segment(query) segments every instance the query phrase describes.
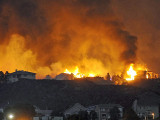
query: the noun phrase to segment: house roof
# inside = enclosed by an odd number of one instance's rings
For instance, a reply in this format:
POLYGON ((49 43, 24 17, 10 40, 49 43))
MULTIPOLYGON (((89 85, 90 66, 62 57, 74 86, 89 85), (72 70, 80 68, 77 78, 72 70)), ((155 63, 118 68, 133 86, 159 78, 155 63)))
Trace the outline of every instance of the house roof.
POLYGON ((11 75, 24 74, 30 74, 35 75, 36 73, 25 71, 21 70, 23 71, 17 71, 17 70, 14 72, 9 74, 11 75))
POLYGON ((62 73, 58 75, 54 78, 57 80, 72 80, 74 76, 73 75, 73 74, 62 73))
POLYGON ((119 104, 100 104, 96 106, 99 106, 97 107, 104 108, 110 108, 117 107, 122 108, 124 107, 119 104))
POLYGON ((142 94, 136 97, 139 98, 137 100, 137 104, 141 106, 151 106, 160 104, 160 96, 155 93, 151 92, 147 92, 143 94, 142 94))
POLYGON ((80 110, 86 110, 86 108, 82 105, 79 103, 74 104, 72 107, 71 107, 65 110, 64 113, 67 113, 71 111, 75 108, 78 108, 80 110))

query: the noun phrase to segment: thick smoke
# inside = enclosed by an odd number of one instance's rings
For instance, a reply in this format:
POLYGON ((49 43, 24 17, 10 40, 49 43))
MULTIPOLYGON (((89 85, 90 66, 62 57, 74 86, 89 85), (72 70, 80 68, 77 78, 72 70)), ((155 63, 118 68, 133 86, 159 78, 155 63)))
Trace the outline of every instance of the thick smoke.
POLYGON ((153 71, 159 73, 160 69, 160 58, 159 54, 160 50, 160 39, 159 41, 160 35, 160 24, 159 19, 160 21, 160 14, 159 16, 160 10, 160 1, 158 0, 125 0, 121 1, 117 0, 113 0, 111 4, 112 4, 114 10, 117 16, 118 17, 123 21, 126 27, 126 30, 128 30, 139 37, 138 44, 137 43, 138 49, 137 54, 137 58, 139 58, 139 61, 143 62, 153 71))
POLYGON ((124 30, 123 24, 117 19, 112 10, 110 0, 42 0, 0 0, 0 35, 1 51, 0 56, 4 59, 0 60, 0 69, 12 71, 16 69, 21 69, 33 71, 42 74, 52 74, 53 76, 59 73, 64 71, 65 68, 71 68, 78 66, 83 73, 88 72, 93 72, 98 74, 96 75, 104 75, 108 72, 114 73, 118 73, 122 72, 125 68, 125 66, 135 62, 136 58, 136 52, 137 48, 136 45, 137 37, 130 35, 130 33, 124 30), (10 67, 6 67, 8 63, 10 63, 10 67))

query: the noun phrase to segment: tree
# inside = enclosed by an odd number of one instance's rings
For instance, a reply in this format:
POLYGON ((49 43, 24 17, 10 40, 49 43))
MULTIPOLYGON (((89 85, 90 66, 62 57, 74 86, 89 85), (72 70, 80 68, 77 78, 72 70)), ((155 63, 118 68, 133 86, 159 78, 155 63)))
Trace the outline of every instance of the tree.
POLYGON ((107 78, 105 79, 110 81, 110 75, 111 74, 107 73, 106 77, 107 78))
POLYGON ((7 82, 7 77, 9 76, 9 72, 7 70, 5 73, 5 78, 4 76, 5 82, 7 82))
POLYGON ((4 118, 3 114, 4 113, 0 112, 0 120, 3 120, 4 118))
POLYGON ((89 118, 87 111, 80 111, 79 114, 79 120, 88 120, 89 118))
POLYGON ((79 120, 79 115, 75 114, 70 116, 66 119, 69 120, 79 120))
POLYGON ((4 71, 0 71, 0 82, 3 83, 4 81, 5 76, 3 72, 4 71))
POLYGON ((92 110, 89 115, 90 120, 96 120, 97 116, 97 113, 93 110, 92 110))
POLYGON ((140 120, 140 119, 136 114, 131 108, 129 108, 125 110, 123 120, 140 120))
POLYGON ((87 111, 81 111, 77 114, 75 114, 68 117, 67 120, 89 120, 89 117, 87 111))
POLYGON ((120 109, 119 111, 118 107, 115 107, 111 109, 110 112, 110 120, 119 120, 120 118, 120 109))

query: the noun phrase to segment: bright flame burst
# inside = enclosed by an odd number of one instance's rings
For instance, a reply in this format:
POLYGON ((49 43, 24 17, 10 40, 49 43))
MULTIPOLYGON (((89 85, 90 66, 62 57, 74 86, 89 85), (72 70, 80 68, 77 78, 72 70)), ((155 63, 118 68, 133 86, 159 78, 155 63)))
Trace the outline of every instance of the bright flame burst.
POLYGON ((149 79, 149 75, 147 74, 146 73, 146 78, 149 79))
MULTIPOLYGON (((66 69, 64 73, 71 74, 73 74, 75 78, 81 78, 85 77, 85 74, 83 74, 79 72, 79 68, 76 66, 74 71, 72 72, 67 69, 66 69)), ((91 73, 90 74, 89 72, 88 77, 95 77, 95 74, 91 73)))
POLYGON ((129 70, 127 71, 127 75, 131 77, 130 78, 126 78, 127 81, 131 81, 135 79, 134 78, 137 74, 135 70, 133 68, 133 64, 131 64, 129 70))

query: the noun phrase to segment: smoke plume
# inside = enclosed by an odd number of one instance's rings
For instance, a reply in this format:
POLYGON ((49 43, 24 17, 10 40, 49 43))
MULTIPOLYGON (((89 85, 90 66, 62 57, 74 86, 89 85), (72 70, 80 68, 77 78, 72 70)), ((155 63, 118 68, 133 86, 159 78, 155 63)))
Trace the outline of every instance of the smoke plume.
POLYGON ((139 39, 137 45, 138 46, 137 57, 139 60, 139 61, 143 62, 153 71, 159 73, 160 69, 160 58, 159 54, 160 50, 160 39, 159 41, 160 35, 160 21, 159 23, 160 15, 159 17, 160 9, 160 1, 158 0, 132 0, 134 1, 126 0, 121 1, 117 0, 113 0, 112 3, 113 9, 118 18, 122 20, 126 27, 126 30, 128 30, 137 36, 138 36, 139 39))
POLYGON ((126 31, 122 23, 117 18, 112 9, 111 2, 110 0, 40 0, 1 0, 0 4, 0 68, 4 71, 9 70, 10 73, 16 69, 20 69, 27 70, 39 73, 39 78, 46 74, 50 74, 54 76, 64 71, 65 68, 72 69, 77 65, 82 73, 95 73, 98 75, 104 75, 108 72, 113 73, 120 73, 124 70, 127 65, 136 61, 136 54, 137 46, 136 48, 137 38, 126 31))

